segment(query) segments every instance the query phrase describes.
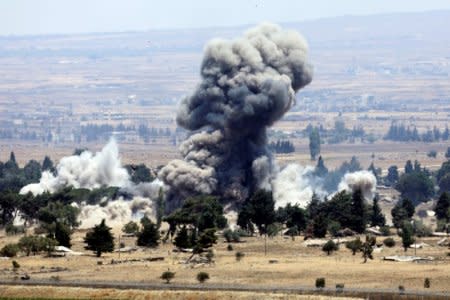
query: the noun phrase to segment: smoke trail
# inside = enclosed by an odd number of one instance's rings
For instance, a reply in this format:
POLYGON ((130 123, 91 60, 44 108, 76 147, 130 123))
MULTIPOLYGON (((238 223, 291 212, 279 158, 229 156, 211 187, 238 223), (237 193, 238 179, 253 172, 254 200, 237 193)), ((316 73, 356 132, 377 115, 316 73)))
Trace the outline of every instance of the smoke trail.
POLYGON ((160 171, 159 176, 170 188, 171 206, 177 206, 184 197, 201 193, 210 193, 218 195, 231 202, 245 200, 255 188, 267 186, 271 177, 272 159, 267 147, 266 129, 279 119, 291 108, 295 101, 295 93, 310 82, 312 78, 312 68, 307 58, 307 43, 297 32, 285 30, 274 24, 263 24, 250 30, 241 38, 233 41, 214 39, 206 47, 201 68, 201 81, 193 94, 182 101, 177 116, 177 124, 194 132, 181 146, 181 153, 185 159, 172 161, 160 171))
POLYGON ((35 195, 41 194, 45 192, 52 193, 64 187, 69 186, 76 188, 82 188, 93 189, 105 186, 127 187, 130 183, 129 176, 126 170, 121 164, 117 145, 114 139, 111 139, 105 147, 101 151, 94 154, 89 151, 85 151, 78 155, 74 155, 62 158, 56 167, 57 171, 57 176, 48 171, 43 172, 39 183, 30 184, 25 186, 20 190, 20 194, 26 194, 30 192, 35 195))
POLYGON ((345 174, 338 186, 339 191, 345 190, 349 192, 352 192, 359 188, 363 193, 364 197, 368 200, 372 200, 374 196, 377 182, 375 177, 372 172, 363 170, 364 171, 359 171, 345 174))

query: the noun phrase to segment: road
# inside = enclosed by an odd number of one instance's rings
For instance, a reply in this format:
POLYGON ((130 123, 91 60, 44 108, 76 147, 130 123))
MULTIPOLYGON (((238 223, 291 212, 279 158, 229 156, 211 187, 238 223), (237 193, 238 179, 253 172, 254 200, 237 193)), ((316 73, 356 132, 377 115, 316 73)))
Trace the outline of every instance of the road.
MULTIPOLYGON (((344 296, 357 297, 368 299, 374 298, 379 299, 392 299, 399 295, 399 291, 392 289, 372 289, 344 288, 342 292, 337 292, 335 288, 328 288, 318 289, 311 287, 297 286, 293 287, 238 285, 216 284, 180 284, 174 283, 168 284, 164 284, 140 282, 105 282, 97 281, 93 282, 83 281, 69 281, 63 280, 59 281, 51 280, 35 280, 0 280, 0 285, 15 285, 38 286, 80 287, 103 289, 101 288, 124 289, 153 290, 175 290, 198 291, 224 291, 247 292, 281 293, 294 294, 314 294, 344 296)), ((442 292, 405 290, 401 299, 450 299, 450 292, 442 292)))

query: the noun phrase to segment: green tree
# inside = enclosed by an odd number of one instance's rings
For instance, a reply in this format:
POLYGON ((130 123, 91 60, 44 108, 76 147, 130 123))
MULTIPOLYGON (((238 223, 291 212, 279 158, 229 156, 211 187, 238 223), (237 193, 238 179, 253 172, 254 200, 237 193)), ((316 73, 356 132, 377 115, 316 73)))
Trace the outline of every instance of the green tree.
POLYGON ((350 224, 350 229, 351 229, 359 233, 365 232, 367 220, 364 197, 361 189, 357 189, 353 192, 352 197, 352 201, 351 212, 352 220, 350 224))
POLYGON ((54 167, 53 161, 51 160, 49 156, 45 156, 42 165, 42 171, 47 171, 54 172, 55 168, 54 167))
POLYGON ((158 229, 154 223, 149 219, 147 217, 143 217, 141 221, 142 227, 142 231, 138 233, 137 244, 138 246, 142 246, 149 247, 153 248, 158 246, 159 242, 160 236, 158 229))
POLYGON ((381 211, 381 209, 378 203, 379 201, 378 196, 374 196, 376 197, 373 200, 372 210, 371 217, 371 226, 381 226, 379 227, 385 226, 386 221, 384 216, 381 211))
POLYGON ((174 243, 177 248, 183 248, 181 249, 191 248, 192 246, 189 236, 188 230, 187 230, 186 226, 182 226, 180 230, 178 232, 174 240, 174 243))
POLYGON ((404 170, 405 174, 409 174, 413 172, 414 171, 413 166, 411 160, 407 160, 406 164, 405 165, 404 170))
POLYGON ((250 221, 254 223, 257 227, 261 235, 267 233, 267 227, 275 221, 275 214, 274 207, 275 203, 272 196, 272 192, 264 190, 257 190, 244 204, 243 211, 247 214, 250 221))
POLYGON ((214 228, 210 228, 205 230, 200 234, 196 244, 194 247, 194 253, 201 253, 205 251, 207 249, 213 246, 217 241, 216 231, 214 228))
POLYGON ((402 198, 407 198, 411 200, 415 203, 418 203, 426 201, 432 196, 434 195, 434 185, 430 178, 426 174, 422 172, 414 172, 410 173, 406 173, 401 176, 395 188, 401 193, 402 198))
POLYGON ((313 128, 309 136, 309 145, 311 160, 315 160, 317 155, 320 153, 320 136, 319 132, 317 128, 313 128))
POLYGON ((322 250, 323 251, 327 253, 327 255, 330 255, 333 251, 337 251, 338 250, 338 246, 333 240, 329 240, 323 245, 322 250))
POLYGON ((437 202, 434 210, 436 214, 437 219, 440 220, 444 220, 448 222, 450 221, 450 210, 449 212, 450 206, 450 197, 449 193, 445 192, 443 192, 440 196, 437 202))
POLYGON ((386 177, 386 182, 389 186, 393 186, 394 185, 398 182, 399 176, 398 170, 397 166, 393 165, 388 168, 388 173, 386 177))
POLYGON ((362 246, 363 244, 360 239, 359 237, 354 240, 350 241, 345 244, 348 249, 352 251, 352 255, 354 255, 357 253, 355 252, 361 251, 362 246))
POLYGON ((319 177, 323 177, 327 175, 328 174, 328 170, 325 165, 322 156, 319 156, 316 167, 315 166, 315 171, 314 173, 319 177))
POLYGON ((95 225, 91 230, 87 232, 84 241, 87 245, 85 248, 87 250, 91 250, 95 253, 97 257, 100 257, 102 253, 107 252, 112 252, 114 249, 114 238, 111 232, 111 228, 106 225, 104 218, 99 225, 95 225))
POLYGON ((6 244, 0 251, 0 255, 6 257, 13 257, 17 256, 18 251, 19 253, 19 248, 17 244, 6 244))
POLYGON ((314 237, 321 238, 325 237, 326 233, 327 233, 328 225, 327 219, 325 218, 324 214, 320 213, 312 220, 313 235, 314 237))
POLYGON ((72 233, 69 227, 63 223, 57 222, 56 222, 55 226, 55 230, 54 237, 60 246, 64 246, 69 248, 72 246, 71 243, 71 235, 72 233))
POLYGON ((396 228, 400 228, 402 225, 404 221, 409 221, 412 217, 414 215, 415 209, 412 203, 409 199, 403 199, 399 201, 398 201, 394 207, 391 211, 392 219, 393 223, 396 228))
POLYGON ((413 236, 413 228, 411 224, 409 222, 405 221, 402 226, 401 231, 402 244, 405 252, 406 252, 409 247, 413 244, 415 240, 413 236))
POLYGON ((139 226, 136 222, 132 221, 130 221, 124 225, 122 229, 122 232, 129 234, 137 234, 139 231, 139 226))
POLYGON ((0 226, 4 226, 12 222, 16 216, 16 215, 21 204, 22 197, 18 194, 14 192, 8 191, 2 191, 4 192, 0 192, 0 226))
POLYGON ((41 168, 40 163, 35 160, 31 160, 24 166, 23 170, 25 178, 28 182, 37 182, 40 180, 41 176, 41 168))

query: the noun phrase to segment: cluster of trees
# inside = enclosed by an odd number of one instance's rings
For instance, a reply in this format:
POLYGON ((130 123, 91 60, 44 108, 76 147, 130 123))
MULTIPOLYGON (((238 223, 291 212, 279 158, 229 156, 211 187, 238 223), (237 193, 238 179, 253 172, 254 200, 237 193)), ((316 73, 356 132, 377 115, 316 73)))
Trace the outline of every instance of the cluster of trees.
POLYGON ((304 134, 309 137, 311 145, 311 140, 317 140, 317 135, 323 138, 323 141, 326 141, 330 144, 335 144, 345 142, 355 142, 356 138, 362 141, 374 142, 374 138, 373 135, 367 134, 364 129, 361 125, 357 125, 350 129, 346 127, 345 122, 339 117, 335 122, 333 128, 329 129, 324 128, 321 124, 315 128, 312 124, 308 124, 304 131, 304 134))
POLYGON ((272 152, 279 153, 290 153, 295 152, 295 148, 292 142, 288 140, 278 140, 275 142, 271 142, 268 147, 272 152))
POLYGON ((170 128, 161 128, 149 127, 145 124, 141 124, 138 128, 138 133, 141 138, 145 141, 147 141, 151 139, 151 138, 164 137, 169 137, 173 134, 170 128))
POLYGON ((421 133, 417 130, 416 126, 407 126, 393 122, 384 138, 385 140, 400 141, 419 141, 428 142, 441 141, 439 140, 445 141, 449 140, 450 134, 449 128, 447 126, 443 132, 435 126, 431 131, 431 129, 421 133))

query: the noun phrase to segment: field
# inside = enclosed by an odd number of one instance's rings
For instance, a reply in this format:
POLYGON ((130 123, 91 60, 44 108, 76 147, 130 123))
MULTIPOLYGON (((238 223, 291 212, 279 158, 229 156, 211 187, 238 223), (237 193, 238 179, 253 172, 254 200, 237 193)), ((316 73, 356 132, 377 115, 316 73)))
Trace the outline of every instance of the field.
MULTIPOLYGON (((345 288, 396 289, 402 284, 407 291, 430 291, 450 293, 450 257, 446 254, 450 251, 445 247, 437 246, 438 238, 419 238, 418 243, 423 242, 430 246, 415 250, 417 256, 434 258, 433 262, 421 263, 383 261, 383 256, 404 255, 399 238, 395 236, 397 244, 394 248, 384 248, 379 252, 374 253, 374 259, 364 263, 359 253, 353 257, 343 244, 338 251, 329 256, 322 252, 320 247, 306 247, 301 236, 295 239, 279 236, 267 239, 267 254, 265 254, 265 240, 261 237, 244 238, 242 242, 232 244, 234 251, 227 251, 227 243, 220 237, 218 244, 214 246, 214 264, 185 264, 186 259, 192 254, 188 253, 173 252, 174 246, 170 243, 163 244, 155 249, 139 249, 135 252, 127 253, 106 253, 99 259, 84 250, 82 240, 85 233, 78 230, 73 237, 73 251, 83 251, 85 255, 54 258, 42 256, 19 257, 15 260, 22 266, 16 275, 11 269, 11 260, 0 260, 0 280, 10 280, 23 273, 30 274, 31 280, 53 280, 57 282, 132 282, 154 284, 162 283, 160 276, 163 272, 169 270, 176 273, 172 284, 183 285, 192 285, 197 283, 196 274, 201 271, 209 272, 210 280, 205 283, 204 287, 222 285, 254 288, 263 287, 314 287, 315 279, 319 277, 325 277, 327 287, 334 288, 336 284, 345 284, 345 288), (424 278, 431 278, 431 289, 423 289, 424 278), (234 258, 238 250, 246 255, 239 262, 234 258), (150 261, 145 259, 163 257, 163 261, 150 261)), ((123 237, 119 240, 127 246, 134 246, 135 238, 123 237)), ((19 238, 1 236, 0 247, 9 242, 13 242, 19 238)), ((406 255, 414 255, 414 249, 409 249, 406 255)), ((383 238, 379 237, 377 242, 381 243, 383 238)), ((120 230, 116 229, 116 238, 120 230)), ((241 295, 245 300, 248 295, 241 295)))

